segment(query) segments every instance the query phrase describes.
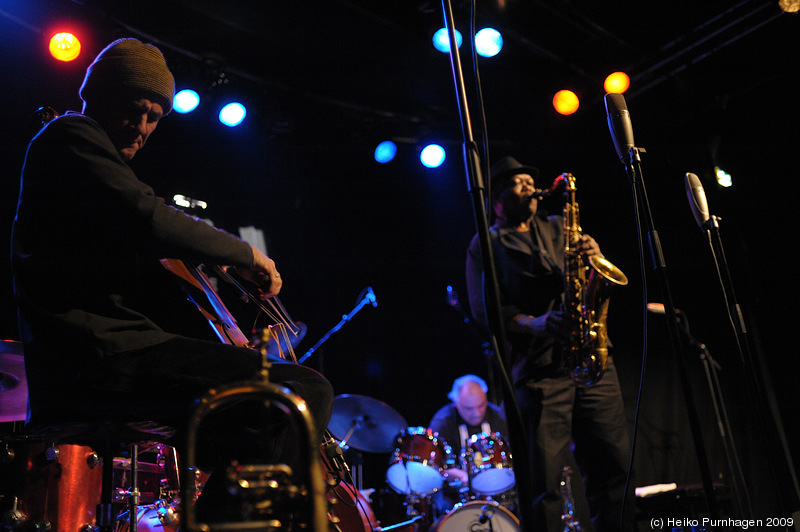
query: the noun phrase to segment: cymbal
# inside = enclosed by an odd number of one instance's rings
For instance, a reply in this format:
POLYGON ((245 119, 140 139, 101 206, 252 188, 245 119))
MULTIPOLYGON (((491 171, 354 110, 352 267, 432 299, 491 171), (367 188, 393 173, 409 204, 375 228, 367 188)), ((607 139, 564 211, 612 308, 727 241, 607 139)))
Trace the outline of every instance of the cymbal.
POLYGON ((28 389, 22 352, 21 342, 7 340, 0 340, 0 422, 25 421, 27 412, 28 389))
POLYGON ((390 452, 394 449, 394 441, 398 434, 408 428, 408 423, 399 413, 390 406, 378 400, 366 396, 353 394, 345 394, 334 397, 333 413, 327 429, 338 439, 358 450, 377 453, 390 452))

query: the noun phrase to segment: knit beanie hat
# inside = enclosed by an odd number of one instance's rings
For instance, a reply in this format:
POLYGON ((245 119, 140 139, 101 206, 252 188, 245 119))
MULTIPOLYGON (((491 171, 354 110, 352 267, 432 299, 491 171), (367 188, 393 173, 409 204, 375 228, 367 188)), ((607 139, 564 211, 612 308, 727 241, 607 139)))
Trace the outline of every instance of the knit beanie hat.
POLYGON ((84 102, 101 98, 106 93, 124 89, 141 90, 162 106, 165 115, 171 111, 175 88, 174 78, 167 66, 164 56, 158 48, 133 38, 122 38, 113 42, 100 52, 94 61, 87 69, 86 75, 79 92, 80 97, 84 102))

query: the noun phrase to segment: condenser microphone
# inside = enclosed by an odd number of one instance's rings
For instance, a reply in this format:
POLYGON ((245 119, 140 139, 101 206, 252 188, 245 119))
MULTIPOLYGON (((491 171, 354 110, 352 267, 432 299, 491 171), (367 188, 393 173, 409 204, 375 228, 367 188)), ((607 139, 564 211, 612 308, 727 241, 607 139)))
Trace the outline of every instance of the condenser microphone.
POLYGON ((699 227, 702 228, 710 218, 705 192, 703 187, 698 177, 692 173, 686 173, 685 180, 686 191, 690 206, 695 219, 699 227))
POLYGON ((372 288, 368 286, 366 289, 367 291, 366 295, 366 299, 371 303, 373 307, 377 308, 378 304, 376 296, 372 288))
POLYGON ((635 146, 632 125, 630 115, 624 98, 622 94, 608 93, 604 97, 608 123, 611 136, 620 160, 624 163, 630 163, 630 149, 635 146))

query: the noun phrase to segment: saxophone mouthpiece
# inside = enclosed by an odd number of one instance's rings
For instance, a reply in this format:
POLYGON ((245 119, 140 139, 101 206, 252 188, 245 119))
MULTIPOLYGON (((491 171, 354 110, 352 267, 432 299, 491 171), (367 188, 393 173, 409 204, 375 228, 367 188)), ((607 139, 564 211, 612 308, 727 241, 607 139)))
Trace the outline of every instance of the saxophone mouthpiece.
POLYGON ((537 200, 546 198, 547 197, 552 193, 552 190, 546 189, 536 189, 533 193, 529 195, 528 199, 537 199, 537 200))

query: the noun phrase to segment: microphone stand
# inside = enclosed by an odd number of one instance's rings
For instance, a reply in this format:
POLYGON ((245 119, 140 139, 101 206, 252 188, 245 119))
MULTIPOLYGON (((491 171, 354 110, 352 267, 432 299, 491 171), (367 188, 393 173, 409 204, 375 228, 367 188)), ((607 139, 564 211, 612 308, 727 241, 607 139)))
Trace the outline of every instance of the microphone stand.
POLYGON ((732 485, 741 517, 752 517, 752 509, 750 496, 740 461, 723 396, 723 391, 719 379, 718 373, 722 368, 718 362, 714 359, 706 345, 696 339, 692 334, 690 330, 686 313, 676 309, 676 312, 682 332, 688 344, 695 348, 704 369, 706 379, 716 418, 718 429, 723 442, 726 459, 730 472, 732 485))
MULTIPOLYGON (((760 368, 755 362, 750 349, 742 310, 736 298, 719 231, 718 217, 711 215, 700 226, 707 234, 711 250, 727 306, 728 315, 736 336, 736 344, 742 361, 750 398, 754 402, 756 416, 761 427, 761 433, 766 439, 770 436, 778 439, 786 461, 788 481, 791 485, 791 490, 788 485, 778 489, 779 494, 785 489, 794 493, 793 505, 800 505, 800 489, 793 462, 780 418, 776 411, 765 406, 767 391, 762 388, 760 368), (771 416, 773 424, 770 431, 766 420, 771 416)), ((774 479, 777 479, 778 470, 772 453, 773 449, 768 446, 765 453, 774 479)))
POLYGON ((467 100, 463 74, 456 42, 455 26, 451 0, 442 0, 443 16, 449 39, 451 66, 464 143, 463 151, 468 191, 471 195, 477 232, 481 247, 486 290, 485 301, 493 351, 497 354, 497 365, 502 377, 504 402, 511 446, 513 451, 516 480, 520 505, 519 516, 521 529, 526 529, 526 523, 531 525, 534 521, 532 516, 534 495, 530 477, 531 471, 527 440, 517 399, 507 369, 511 366, 508 359, 505 326, 502 318, 499 289, 486 209, 485 191, 477 145, 474 139, 467 100))
POLYGON ((319 349, 322 344, 330 338, 333 334, 339 330, 355 316, 365 305, 370 304, 377 306, 374 294, 370 290, 349 314, 345 314, 338 324, 337 324, 330 330, 312 347, 298 360, 298 364, 302 364, 306 360, 315 352, 319 349))
POLYGON ((713 519, 719 519, 719 509, 715 494, 708 458, 702 435, 695 397, 690 383, 687 356, 682 348, 676 309, 673 303, 669 282, 666 273, 666 266, 658 234, 654 224, 641 169, 641 154, 645 150, 631 145, 624 161, 627 175, 631 182, 636 202, 637 221, 641 228, 646 229, 649 243, 652 263, 660 284, 673 351, 676 358, 689 422, 709 516, 713 519))

